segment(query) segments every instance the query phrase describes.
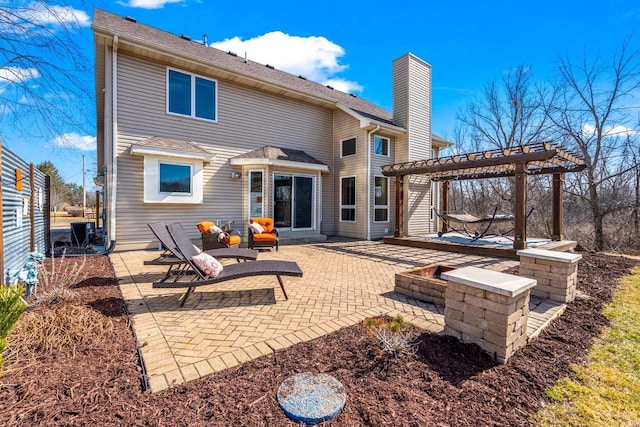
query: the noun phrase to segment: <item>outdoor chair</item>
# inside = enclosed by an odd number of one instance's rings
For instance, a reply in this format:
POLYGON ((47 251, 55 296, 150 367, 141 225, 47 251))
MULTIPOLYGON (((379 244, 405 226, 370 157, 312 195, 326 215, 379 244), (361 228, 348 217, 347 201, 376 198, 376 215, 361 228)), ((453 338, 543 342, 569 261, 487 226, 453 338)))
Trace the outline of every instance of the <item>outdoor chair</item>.
POLYGON ((167 226, 168 231, 174 242, 177 249, 182 255, 191 269, 195 274, 188 276, 184 275, 178 280, 172 282, 160 281, 152 283, 153 288, 170 288, 187 287, 188 289, 182 298, 181 306, 183 306, 191 293, 193 293, 196 287, 214 284, 245 277, 264 275, 275 275, 286 299, 288 299, 281 276, 302 277, 303 273, 299 266, 295 262, 275 260, 263 260, 225 265, 216 277, 211 277, 196 265, 193 259, 199 254, 181 228, 180 224, 172 224, 167 226))
MULTIPOLYGON (((189 273, 189 265, 180 251, 178 251, 172 238, 167 229, 167 224, 164 222, 156 222, 147 224, 153 233, 166 250, 158 257, 152 260, 144 261, 144 265, 153 265, 168 266, 169 268, 163 280, 165 281, 172 276, 178 276, 189 273)), ((243 261, 256 261, 259 252, 255 250, 240 248, 232 248, 224 247, 205 251, 209 254, 217 258, 226 259, 224 258, 234 259, 238 262, 243 261)), ((177 223, 176 233, 180 233, 190 240, 181 226, 177 223)))
POLYGON ((202 221, 196 225, 201 233, 202 243, 202 249, 205 251, 218 248, 240 247, 241 239, 240 233, 236 230, 230 230, 226 231, 216 226, 213 222, 207 221, 202 221))
POLYGON ((248 231, 249 234, 248 245, 250 249, 275 246, 277 252, 279 246, 278 231, 274 226, 274 222, 273 218, 255 217, 250 219, 248 231))

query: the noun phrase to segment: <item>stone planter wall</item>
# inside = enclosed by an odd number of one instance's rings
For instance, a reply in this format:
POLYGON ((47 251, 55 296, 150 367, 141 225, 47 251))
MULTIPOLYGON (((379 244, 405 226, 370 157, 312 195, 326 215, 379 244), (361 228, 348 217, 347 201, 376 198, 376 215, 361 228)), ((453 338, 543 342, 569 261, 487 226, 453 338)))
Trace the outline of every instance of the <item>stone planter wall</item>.
POLYGON ((531 295, 563 303, 568 303, 574 301, 577 282, 577 273, 578 261, 583 257, 579 254, 552 251, 539 249, 527 249, 516 252, 520 257, 519 276, 536 279, 537 284, 531 291, 531 295))
POLYGON ((529 307, 530 289, 536 285, 536 280, 473 267, 466 267, 442 274, 447 283, 445 294, 445 334, 453 336, 465 343, 475 343, 500 363, 505 363, 512 356, 514 352, 525 345, 527 341, 527 326, 529 307))
POLYGON ((449 271, 454 269, 452 267, 437 265, 432 265, 424 267, 420 267, 395 274, 395 283, 394 292, 396 292, 421 301, 429 302, 440 305, 445 305, 445 297, 446 281, 432 276, 437 271, 449 271))

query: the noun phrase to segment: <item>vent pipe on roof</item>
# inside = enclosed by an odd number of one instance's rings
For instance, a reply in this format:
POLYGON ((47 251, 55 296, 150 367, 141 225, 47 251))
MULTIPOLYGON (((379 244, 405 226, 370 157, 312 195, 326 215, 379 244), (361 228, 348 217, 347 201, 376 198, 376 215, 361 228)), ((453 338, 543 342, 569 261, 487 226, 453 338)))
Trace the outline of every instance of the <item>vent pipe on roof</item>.
POLYGON ((206 46, 208 45, 208 41, 207 34, 203 34, 203 45, 206 46))
POLYGON ((244 59, 244 63, 248 64, 247 52, 245 51, 244 59))

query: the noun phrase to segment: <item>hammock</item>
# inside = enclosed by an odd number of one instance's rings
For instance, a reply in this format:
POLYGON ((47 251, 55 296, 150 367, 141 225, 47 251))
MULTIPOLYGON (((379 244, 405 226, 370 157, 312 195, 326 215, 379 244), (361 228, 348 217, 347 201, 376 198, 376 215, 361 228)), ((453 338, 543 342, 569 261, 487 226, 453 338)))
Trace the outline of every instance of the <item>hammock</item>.
MULTIPOLYGON (((440 212, 434 208, 435 214, 440 218, 450 231, 454 231, 471 237, 473 242, 485 236, 493 223, 509 222, 513 222, 515 218, 512 214, 497 214, 497 205, 492 214, 481 218, 468 214, 453 214, 440 212), (477 225, 481 227, 481 230, 471 231, 466 227, 470 225, 477 225), (461 229, 452 225, 451 223, 461 224, 461 229)), ((446 232, 439 231, 437 237, 442 237, 446 232)), ((503 236, 513 230, 513 228, 499 235, 503 236)), ((533 207, 526 216, 527 219, 533 211, 533 207)))

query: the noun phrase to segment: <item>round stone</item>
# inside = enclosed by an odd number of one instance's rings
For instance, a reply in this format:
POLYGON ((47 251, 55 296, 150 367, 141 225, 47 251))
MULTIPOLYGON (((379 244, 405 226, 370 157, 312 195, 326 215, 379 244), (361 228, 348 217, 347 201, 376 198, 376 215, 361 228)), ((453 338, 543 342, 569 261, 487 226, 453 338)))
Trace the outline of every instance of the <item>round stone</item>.
POLYGON ((278 387, 277 398, 278 402, 284 412, 291 420, 308 424, 315 424, 335 418, 341 412, 346 402, 346 393, 343 386, 338 380, 327 374, 321 374, 301 373, 288 378, 278 387))

